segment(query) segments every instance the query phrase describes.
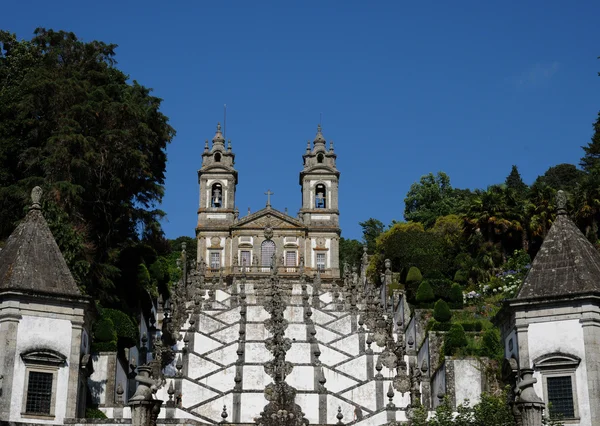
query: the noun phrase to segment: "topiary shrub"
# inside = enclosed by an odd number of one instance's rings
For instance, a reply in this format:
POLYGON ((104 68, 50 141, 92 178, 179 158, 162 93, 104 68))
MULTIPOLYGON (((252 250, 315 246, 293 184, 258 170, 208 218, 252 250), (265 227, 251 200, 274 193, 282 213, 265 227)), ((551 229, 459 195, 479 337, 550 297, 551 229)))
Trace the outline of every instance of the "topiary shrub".
POLYGON ((134 321, 128 315, 121 311, 114 309, 105 308, 101 310, 101 318, 111 320, 117 335, 119 346, 124 347, 130 347, 135 346, 139 338, 139 333, 138 328, 134 321))
POLYGON ((481 321, 477 320, 473 321, 463 321, 459 323, 463 326, 463 329, 467 332, 479 332, 483 329, 483 325, 481 321))
POLYGON ((433 315, 435 320, 441 323, 449 322, 452 316, 452 314, 448 305, 445 301, 440 299, 435 303, 433 315))
POLYGON ((491 328, 484 332, 482 337, 480 355, 494 359, 502 359, 503 355, 503 349, 500 337, 499 329, 491 328))
POLYGON ((420 282, 416 294, 416 301, 422 304, 431 302, 436 299, 432 288, 427 280, 420 282))
POLYGON ((451 324, 450 322, 444 322, 442 323, 435 320, 431 320, 428 324, 428 330, 433 331, 449 331, 451 324))
POLYGON ((466 334, 461 324, 452 324, 449 330, 446 334, 444 342, 444 352, 446 356, 451 356, 455 353, 457 349, 466 347, 468 343, 467 341, 466 334))
POLYGON ((427 278, 423 281, 428 281, 434 293, 436 299, 443 299, 447 301, 451 300, 450 290, 451 290, 452 281, 442 277, 443 278, 427 278))
POLYGON ((85 414, 85 418, 90 419, 107 419, 107 416, 100 410, 96 408, 86 408, 85 414))
POLYGON ((461 285, 457 283, 453 283, 451 286, 450 291, 450 300, 454 309, 462 309, 463 305, 463 292, 462 287, 461 285))
POLYGON ((460 283, 464 283, 463 284, 467 282, 469 277, 467 272, 463 270, 459 270, 455 273, 453 281, 460 283))
POLYGON ((93 330, 94 336, 94 340, 98 342, 108 342, 117 340, 117 335, 113 321, 109 318, 100 318, 94 325, 93 330))
POLYGON ((408 272, 406 276, 406 283, 408 284, 421 282, 423 278, 421 273, 419 269, 417 267, 413 266, 408 270, 408 272))

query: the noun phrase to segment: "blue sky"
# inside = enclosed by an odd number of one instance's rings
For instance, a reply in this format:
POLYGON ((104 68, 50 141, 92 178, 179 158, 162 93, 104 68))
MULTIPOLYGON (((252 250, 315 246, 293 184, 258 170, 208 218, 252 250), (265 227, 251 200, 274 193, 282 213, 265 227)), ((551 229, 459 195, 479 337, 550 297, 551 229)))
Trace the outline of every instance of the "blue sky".
POLYGON ((178 133, 168 150, 166 193, 162 206, 169 216, 163 225, 168 238, 194 234, 198 199, 197 174, 205 138, 212 139, 217 121, 223 121, 223 104, 227 104, 227 138, 232 140, 239 177, 236 202, 242 214, 265 207, 265 190, 273 190, 272 206, 295 214, 300 206, 299 172, 307 139, 313 140, 321 113, 324 137, 334 140, 341 175, 340 198, 342 237, 361 238, 358 222, 374 216, 385 223, 402 219, 404 197, 411 184, 429 172, 446 171, 454 187, 483 188, 503 181, 515 163, 528 184, 549 167, 564 162, 577 164, 592 133, 592 125, 599 109, 600 57, 600 1, 530 1, 524 2, 448 1, 301 1, 140 2, 22 1, 4 3, 0 16, 0 28, 14 32, 21 38, 30 38, 36 26, 73 31, 86 42, 95 39, 117 44, 117 66, 165 100, 162 109, 178 133))

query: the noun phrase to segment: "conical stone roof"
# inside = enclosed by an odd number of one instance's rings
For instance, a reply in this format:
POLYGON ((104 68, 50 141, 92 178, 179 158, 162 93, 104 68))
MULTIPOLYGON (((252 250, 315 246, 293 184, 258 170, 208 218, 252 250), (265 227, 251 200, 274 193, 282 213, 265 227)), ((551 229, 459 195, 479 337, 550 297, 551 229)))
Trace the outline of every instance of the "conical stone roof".
POLYGON ((587 294, 596 292, 600 294, 600 254, 566 214, 564 193, 560 190, 557 198, 558 214, 536 257, 528 274, 516 298, 520 299, 539 298, 554 298, 564 296, 587 294))
POLYGON ((42 190, 37 186, 32 192, 33 204, 26 216, 9 237, 5 246, 0 252, 0 292, 6 290, 13 290, 37 293, 49 293, 59 295, 82 296, 61 252, 43 216, 39 202, 42 190))

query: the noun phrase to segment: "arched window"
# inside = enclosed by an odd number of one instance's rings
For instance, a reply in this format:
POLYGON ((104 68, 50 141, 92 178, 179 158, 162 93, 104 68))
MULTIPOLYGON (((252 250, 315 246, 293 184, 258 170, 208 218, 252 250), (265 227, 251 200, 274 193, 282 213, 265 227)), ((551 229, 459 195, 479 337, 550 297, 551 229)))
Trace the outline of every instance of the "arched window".
POLYGON ((263 268, 271 266, 272 258, 274 256, 276 247, 274 242, 270 240, 265 240, 261 245, 261 265, 263 268))
POLYGON ((326 207, 326 189, 324 184, 317 184, 315 190, 315 208, 321 208, 325 209, 326 207))
POLYGON ((559 415, 564 419, 573 419, 579 417, 579 410, 577 396, 576 371, 581 361, 579 357, 568 354, 556 352, 544 355, 534 360, 534 369, 540 372, 542 377, 542 386, 544 394, 544 401, 550 404, 549 412, 551 417, 559 415))
POLYGON ((317 162, 319 163, 323 163, 324 157, 322 153, 321 153, 317 155, 317 162))
POLYGON ((220 162, 221 160, 221 155, 220 153, 216 153, 214 156, 215 163, 216 162, 220 162))
POLYGON ((222 186, 220 183, 216 183, 212 185, 211 196, 211 207, 218 208, 223 206, 223 199, 222 186))

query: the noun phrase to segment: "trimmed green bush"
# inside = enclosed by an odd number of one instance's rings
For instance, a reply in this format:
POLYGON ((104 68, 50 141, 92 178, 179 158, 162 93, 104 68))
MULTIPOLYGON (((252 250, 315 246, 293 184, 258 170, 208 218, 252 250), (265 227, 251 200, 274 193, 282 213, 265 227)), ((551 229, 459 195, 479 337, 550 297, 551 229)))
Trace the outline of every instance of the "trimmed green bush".
POLYGON ((85 414, 85 418, 90 419, 107 419, 107 416, 100 410, 96 408, 86 408, 85 414))
POLYGON ((468 280, 468 274, 466 271, 462 270, 459 270, 455 273, 453 281, 460 283, 466 283, 468 280))
POLYGON ((428 281, 434 293, 436 299, 443 299, 447 301, 451 301, 451 297, 450 292, 452 283, 449 279, 443 278, 428 278, 423 281, 428 281))
POLYGON ((420 303, 426 303, 431 302, 435 299, 435 295, 432 288, 427 280, 420 283, 416 293, 416 301, 420 303))
POLYGON ((435 320, 442 323, 451 321, 452 314, 448 305, 445 301, 440 299, 435 303, 433 315, 435 320))
POLYGON ((481 321, 477 320, 473 321, 465 322, 460 322, 460 323, 463 327, 463 329, 467 332, 479 332, 483 329, 483 325, 481 321))
POLYGON ((444 322, 442 323, 435 320, 431 320, 429 324, 429 330, 432 331, 449 331, 451 324, 450 322, 444 322))
POLYGON ((494 328, 490 328, 483 333, 481 344, 481 355, 487 357, 494 359, 501 359, 503 356, 503 349, 501 341, 500 336, 499 330, 494 328))
POLYGON ((455 353, 457 349, 466 347, 468 343, 467 340, 465 331, 461 324, 452 324, 450 328, 445 337, 444 344, 444 352, 446 356, 451 356, 455 353))
POLYGON ((421 273, 419 269, 417 267, 413 266, 408 270, 408 272, 406 276, 406 282, 407 284, 412 283, 421 282, 423 278, 421 273))
POLYGON ((101 311, 102 318, 112 321, 117 335, 119 344, 123 347, 131 347, 135 345, 139 338, 139 334, 137 326, 133 320, 128 315, 121 311, 114 309, 106 309, 106 308, 101 311))
POLYGON ((450 291, 450 300, 454 309, 462 309, 463 305, 463 292, 462 287, 461 285, 457 283, 453 283, 451 286, 450 291))
POLYGON ((94 337, 94 341, 99 342, 109 342, 117 340, 117 335, 113 321, 109 318, 100 318, 94 325, 93 329, 94 337))

